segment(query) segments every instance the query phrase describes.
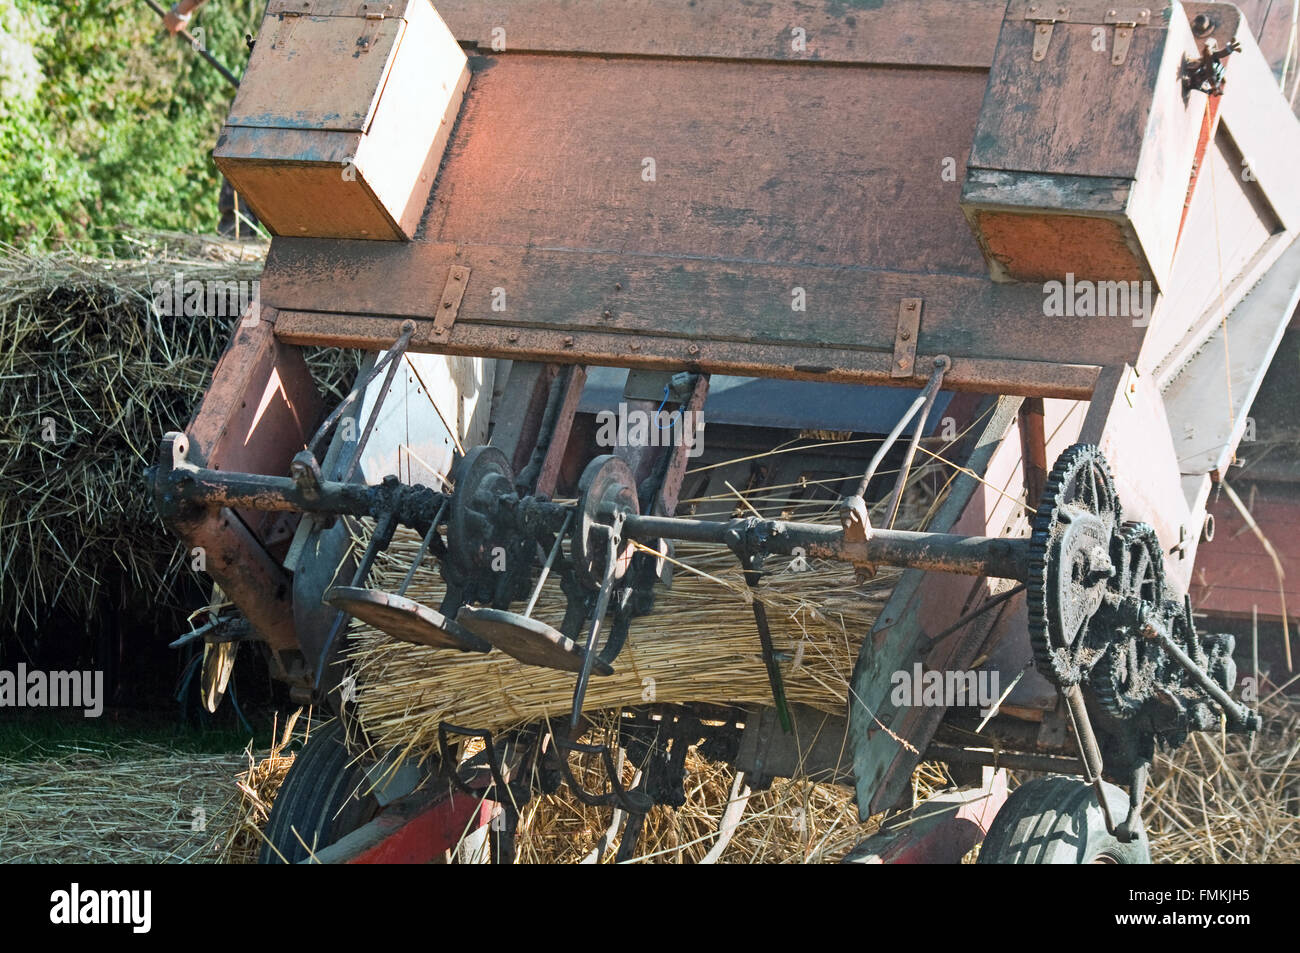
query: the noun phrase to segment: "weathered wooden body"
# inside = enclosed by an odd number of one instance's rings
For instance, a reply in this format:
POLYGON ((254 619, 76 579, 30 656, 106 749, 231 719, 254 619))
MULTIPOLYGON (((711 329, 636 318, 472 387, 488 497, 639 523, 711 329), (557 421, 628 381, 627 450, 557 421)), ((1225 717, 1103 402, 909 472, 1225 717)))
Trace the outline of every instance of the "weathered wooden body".
MULTIPOLYGON (((984 395, 965 467, 931 529, 983 535, 1023 535, 1045 464, 1076 439, 1099 444, 1115 467, 1126 518, 1151 521, 1166 547, 1174 584, 1186 587, 1211 485, 1229 466, 1259 380, 1295 307, 1300 278, 1299 126, 1238 8, 1217 2, 1138 6, 1132 22, 1086 4, 1054 26, 1041 59, 1033 52, 1042 24, 1020 0, 792 3, 709 0, 668 8, 652 0, 574 3, 522 0, 493 9, 474 0, 441 0, 436 8, 469 55, 470 80, 428 201, 408 242, 282 235, 274 239, 262 285, 265 322, 238 334, 212 392, 260 387, 241 368, 274 366, 282 377, 300 378, 295 345, 385 349, 413 322, 412 349, 439 354, 918 387, 938 354, 952 358, 946 387, 984 395), (1222 98, 1183 88, 1181 70, 1209 40, 1239 40, 1222 98), (1079 282, 1139 282, 1124 307, 1109 288, 1095 288, 1087 306, 1079 282), (1189 24, 1202 13, 1214 24, 1198 37, 1189 24)), ((905 574, 859 662, 850 724, 860 807, 864 813, 895 803, 944 710, 890 708, 887 674, 917 659, 921 641, 994 593, 988 580, 914 571, 905 574)), ((239 538, 212 574, 280 651, 295 646, 290 580, 254 540, 239 538), (258 578, 241 579, 240 560, 260 566, 258 578)), ((1024 604, 1014 600, 929 651, 931 667, 1001 666, 1008 685, 1029 659, 1024 604)), ((1050 742, 1062 727, 1054 691, 1031 671, 1004 707, 1050 742)), ((210 397, 190 431, 194 456, 212 465, 223 444, 201 438, 225 407, 210 397)), ((243 443, 263 448, 262 472, 281 474, 300 444, 252 434, 243 443)), ((337 234, 323 213, 320 236, 337 234)))

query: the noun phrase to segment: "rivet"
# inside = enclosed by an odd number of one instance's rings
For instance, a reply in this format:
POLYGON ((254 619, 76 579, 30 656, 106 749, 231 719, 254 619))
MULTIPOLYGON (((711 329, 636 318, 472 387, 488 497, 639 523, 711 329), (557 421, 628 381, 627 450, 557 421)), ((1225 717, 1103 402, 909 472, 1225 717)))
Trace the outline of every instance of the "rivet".
POLYGON ((519 333, 515 331, 512 331, 507 334, 507 340, 511 342, 516 342, 519 338, 519 333))
POLYGON ((563 340, 563 345, 566 347, 572 347, 574 342, 573 336, 566 336, 563 340))
POLYGON ((699 346, 695 344, 691 344, 688 348, 688 352, 692 354, 698 354, 700 350, 699 346))

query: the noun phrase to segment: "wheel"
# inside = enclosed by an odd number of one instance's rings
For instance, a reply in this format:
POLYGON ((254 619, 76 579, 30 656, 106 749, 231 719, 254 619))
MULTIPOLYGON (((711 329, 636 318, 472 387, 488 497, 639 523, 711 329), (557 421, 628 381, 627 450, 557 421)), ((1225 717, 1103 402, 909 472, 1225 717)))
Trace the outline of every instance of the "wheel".
POLYGON ((274 802, 267 824, 266 837, 259 854, 259 864, 296 863, 309 857, 308 845, 313 852, 331 844, 370 821, 378 812, 379 806, 373 795, 358 794, 364 786, 365 767, 347 750, 342 722, 335 720, 311 732, 308 743, 295 759, 274 802))
MULTIPOLYGON (((1106 830, 1105 820, 1093 788, 1081 778, 1055 776, 1030 780, 1015 790, 995 817, 976 861, 981 864, 1090 864, 1095 863, 1150 864, 1149 842, 1145 831, 1132 843, 1122 844, 1106 830)), ((1106 782, 1104 786, 1112 816, 1118 824, 1128 813, 1128 797, 1120 788, 1106 782)))

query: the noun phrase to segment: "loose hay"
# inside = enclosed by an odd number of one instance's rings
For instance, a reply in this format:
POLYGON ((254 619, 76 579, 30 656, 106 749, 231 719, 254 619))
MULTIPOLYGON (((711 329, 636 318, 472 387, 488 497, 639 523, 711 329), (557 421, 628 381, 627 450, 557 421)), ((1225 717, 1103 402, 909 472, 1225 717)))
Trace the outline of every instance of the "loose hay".
MULTIPOLYGON (((254 280, 263 269, 264 245, 153 233, 137 240, 137 257, 101 259, 65 252, 34 255, 0 244, 0 462, 0 630, 38 632, 54 612, 97 625, 106 595, 120 606, 147 598, 150 605, 168 600, 184 550, 162 528, 141 480, 166 431, 185 427, 239 316, 160 317, 152 302, 155 280, 254 280)), ((324 351, 311 358, 317 378, 341 398, 340 383, 355 373, 356 355, 343 351, 324 351)))
POLYGON ((1264 726, 1252 741, 1238 735, 1194 734, 1178 752, 1158 757, 1145 811, 1153 858, 1162 863, 1300 863, 1300 702, 1280 695, 1260 705, 1264 726))
MULTIPOLYGON (((286 719, 284 730, 279 735, 273 727, 271 748, 263 758, 254 757, 251 740, 245 754, 249 767, 235 778, 240 800, 231 815, 231 822, 220 851, 220 863, 254 863, 260 851, 272 805, 296 757, 295 752, 289 750, 299 720, 304 711, 300 708, 286 719)), ((301 737, 305 744, 309 729, 301 737)))
POLYGON ((120 746, 111 752, 87 751, 66 744, 67 753, 30 760, 0 759, 0 858, 11 863, 142 863, 216 862, 219 850, 213 832, 224 830, 235 803, 228 782, 238 763, 238 755, 199 755, 176 752, 158 744, 120 746))

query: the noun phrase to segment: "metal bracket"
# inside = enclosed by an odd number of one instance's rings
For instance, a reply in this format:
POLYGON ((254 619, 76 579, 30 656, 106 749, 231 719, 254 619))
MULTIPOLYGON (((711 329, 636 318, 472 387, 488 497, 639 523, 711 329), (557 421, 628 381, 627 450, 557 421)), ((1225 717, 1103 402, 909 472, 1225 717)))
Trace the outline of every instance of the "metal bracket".
POLYGON ((1051 40, 1055 23, 1061 21, 1068 22, 1070 10, 1068 6, 1038 2, 1029 4, 1024 19, 1035 24, 1032 53, 1032 61, 1039 62, 1045 59, 1051 40))
POLYGON ((1048 3, 1041 0, 1030 0, 1025 9, 1024 19, 1034 24, 1032 60, 1039 63, 1046 58, 1056 23, 1070 23, 1115 26, 1111 62, 1115 65, 1122 65, 1126 60, 1136 26, 1149 24, 1151 12, 1149 6, 1136 5, 1121 7, 1110 2, 1068 5, 1048 3))
POLYGON ((1112 56, 1111 61, 1113 65, 1121 65, 1125 62, 1130 46, 1133 34, 1138 25, 1144 25, 1148 23, 1150 14, 1149 9, 1142 9, 1135 14, 1131 13, 1124 15, 1108 11, 1105 17, 1105 23, 1115 25, 1115 33, 1112 45, 1112 56))
POLYGON ((386 14, 392 12, 392 4, 368 4, 361 5, 361 12, 366 22, 358 41, 358 49, 360 54, 368 53, 372 48, 384 21, 386 14))
POLYGON ((894 347, 893 361, 891 365, 891 377, 897 378, 913 377, 920 321, 923 307, 923 298, 905 298, 900 303, 898 322, 894 347))
POLYGON ((465 266, 454 265, 449 268, 448 276, 434 320, 433 332, 436 336, 445 339, 456 319, 460 305, 464 295, 471 269, 465 266))

